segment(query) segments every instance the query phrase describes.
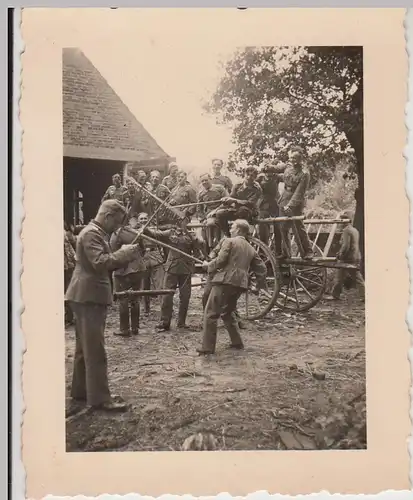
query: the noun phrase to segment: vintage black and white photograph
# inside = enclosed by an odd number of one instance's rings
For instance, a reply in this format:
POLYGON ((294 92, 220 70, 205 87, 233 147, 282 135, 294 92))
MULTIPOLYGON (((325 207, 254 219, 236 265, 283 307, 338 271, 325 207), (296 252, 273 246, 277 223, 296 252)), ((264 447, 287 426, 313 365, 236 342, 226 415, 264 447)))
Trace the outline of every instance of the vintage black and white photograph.
POLYGON ((135 51, 132 28, 124 29, 114 21, 113 26, 95 26, 90 44, 62 49, 64 283, 66 395, 66 448, 68 452, 115 451, 343 450, 368 448, 366 438, 363 81, 363 46, 240 46, 222 33, 196 51, 186 33, 176 32, 173 41, 163 34, 148 39, 144 50, 135 51))

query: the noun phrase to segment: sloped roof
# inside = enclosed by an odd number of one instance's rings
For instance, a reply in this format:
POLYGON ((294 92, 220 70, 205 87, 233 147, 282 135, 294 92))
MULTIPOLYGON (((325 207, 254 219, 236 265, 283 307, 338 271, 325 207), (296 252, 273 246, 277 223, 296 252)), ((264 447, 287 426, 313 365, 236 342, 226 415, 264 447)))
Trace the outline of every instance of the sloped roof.
POLYGON ((151 160, 168 159, 169 157, 135 117, 87 57, 78 48, 63 48, 63 92, 63 134, 64 156, 83 158, 90 158, 123 161, 141 162, 151 160))

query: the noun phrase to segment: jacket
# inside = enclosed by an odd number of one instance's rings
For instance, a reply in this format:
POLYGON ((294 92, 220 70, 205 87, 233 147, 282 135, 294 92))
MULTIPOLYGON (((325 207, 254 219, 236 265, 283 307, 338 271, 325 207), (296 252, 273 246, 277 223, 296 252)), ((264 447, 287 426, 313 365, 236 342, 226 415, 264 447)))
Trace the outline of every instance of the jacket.
MULTIPOLYGON (((145 259, 144 261, 145 248, 141 239, 139 240, 140 248, 140 252, 137 250, 136 258, 123 268, 116 269, 113 274, 116 276, 123 276, 139 272, 142 272, 146 270, 145 259)), ((119 229, 114 233, 112 235, 110 239, 110 246, 112 251, 117 251, 124 245, 131 244, 137 235, 137 231, 128 226, 126 226, 119 229)))
MULTIPOLYGON (((162 231, 158 230, 146 229, 144 232, 150 237, 166 243, 190 255, 193 254, 197 254, 202 257, 202 246, 203 242, 193 233, 174 228, 162 231)), ((165 271, 171 274, 180 275, 192 274, 194 271, 194 265, 193 261, 171 250, 170 250, 164 267, 165 271)))
POLYGON ((347 225, 343 230, 340 242, 341 246, 338 255, 339 260, 349 263, 359 264, 361 260, 361 255, 359 247, 359 232, 355 227, 351 225, 347 225))
POLYGON ((250 243, 243 236, 235 236, 235 237, 224 239, 218 253, 217 257, 210 262, 207 269, 208 273, 213 275, 211 280, 213 284, 227 284, 239 288, 248 289, 249 281, 249 272, 251 271, 258 277, 265 278, 267 270, 264 263, 250 243))
POLYGON ((304 169, 297 170, 292 165, 288 165, 283 175, 284 189, 279 201, 279 206, 282 207, 289 206, 287 207, 303 210, 305 205, 305 197, 310 181, 310 174, 308 170, 304 169))
POLYGON ((116 252, 112 253, 109 244, 109 235, 95 221, 91 221, 80 233, 77 239, 76 258, 76 264, 71 281, 66 292, 65 299, 69 301, 84 303, 88 302, 108 305, 112 303, 112 293, 109 272, 128 264, 136 255, 136 250, 130 249, 121 249, 116 252))

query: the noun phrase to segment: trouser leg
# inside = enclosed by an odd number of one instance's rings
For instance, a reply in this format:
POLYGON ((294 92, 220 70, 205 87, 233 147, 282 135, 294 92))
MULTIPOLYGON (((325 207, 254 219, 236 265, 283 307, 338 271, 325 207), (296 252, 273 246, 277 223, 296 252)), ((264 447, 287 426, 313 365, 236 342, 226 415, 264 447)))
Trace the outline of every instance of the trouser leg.
POLYGON ((217 326, 218 320, 221 315, 221 309, 222 287, 221 285, 213 285, 206 304, 203 322, 203 333, 202 350, 208 352, 215 352, 217 333, 217 326))
MULTIPOLYGON (((119 308, 119 314, 120 330, 121 334, 128 335, 130 332, 130 324, 129 301, 128 297, 123 297, 118 300, 119 308)), ((114 275, 113 280, 114 286, 114 290, 117 292, 127 291, 130 285, 127 276, 120 276, 114 275)))
MULTIPOLYGON (((144 290, 150 290, 151 288, 151 274, 152 270, 150 269, 146 271, 145 272, 142 281, 141 285, 141 289, 144 290)), ((145 312, 148 314, 150 313, 150 297, 145 295, 143 299, 145 312)))
MULTIPOLYGON (((140 317, 140 297, 132 297, 130 304, 130 315, 131 329, 133 334, 138 334, 139 329, 140 317)), ((128 276, 129 285, 132 290, 141 290, 142 284, 142 280, 143 276, 142 273, 133 273, 128 276)))
MULTIPOLYGON (((172 318, 173 310, 173 295, 165 295, 162 300, 161 311, 161 323, 163 327, 170 328, 172 318)), ((178 284, 178 276, 167 272, 165 274, 164 285, 165 289, 171 289, 175 290, 178 284)))
POLYGON ((211 291, 212 285, 211 279, 208 275, 205 283, 203 292, 202 301, 203 310, 205 310, 206 305, 211 291))
POLYGON ((185 275, 178 275, 179 297, 178 321, 177 322, 178 326, 184 326, 186 322, 187 315, 191 294, 192 289, 191 284, 191 274, 185 275))
POLYGON ((336 269, 335 278, 333 287, 332 292, 332 296, 337 299, 341 297, 340 296, 342 291, 344 281, 346 274, 346 269, 342 269, 338 268, 340 269, 336 269))
MULTIPOLYGON (((86 401, 87 397, 86 388, 86 370, 81 337, 79 333, 82 329, 82 316, 75 311, 74 317, 78 316, 75 325, 75 334, 76 338, 75 343, 75 349, 73 369, 71 391, 71 397, 75 399, 86 401)), ((70 307, 76 310, 76 304, 70 303, 70 307)))
POLYGON ((236 346, 242 346, 243 344, 240 334, 238 321, 236 311, 237 302, 242 292, 241 289, 228 285, 223 285, 224 290, 223 292, 221 310, 221 317, 230 337, 231 345, 236 346))
POLYGON ((82 362, 84 364, 85 382, 87 403, 93 406, 108 402, 111 398, 108 384, 107 359, 104 343, 104 333, 106 321, 107 309, 106 305, 87 303, 73 303, 73 308, 76 320, 76 330, 79 341, 79 350, 77 370, 79 370, 74 377, 74 383, 72 383, 72 396, 78 397, 84 394, 83 389, 83 383, 82 362), (80 349, 83 356, 83 362, 81 360, 80 349))
MULTIPOLYGON (((73 321, 73 312, 68 301, 64 301, 65 321, 65 323, 72 323, 73 321)), ((64 291, 65 293, 70 283, 73 273, 73 268, 65 270, 64 271, 64 291)))
POLYGON ((359 270, 355 270, 355 281, 358 292, 361 299, 364 300, 365 298, 365 282, 363 277, 360 271, 359 270))

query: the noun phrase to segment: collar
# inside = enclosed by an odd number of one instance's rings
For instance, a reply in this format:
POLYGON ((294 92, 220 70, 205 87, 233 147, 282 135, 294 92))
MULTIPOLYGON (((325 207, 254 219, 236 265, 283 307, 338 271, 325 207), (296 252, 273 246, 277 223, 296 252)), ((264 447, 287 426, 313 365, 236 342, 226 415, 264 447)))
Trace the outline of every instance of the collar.
POLYGON ((103 226, 94 219, 93 218, 90 222, 91 225, 96 227, 100 232, 104 233, 105 236, 109 237, 109 233, 103 228, 103 226))

